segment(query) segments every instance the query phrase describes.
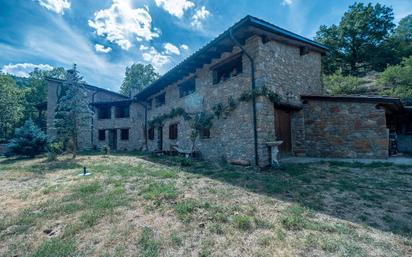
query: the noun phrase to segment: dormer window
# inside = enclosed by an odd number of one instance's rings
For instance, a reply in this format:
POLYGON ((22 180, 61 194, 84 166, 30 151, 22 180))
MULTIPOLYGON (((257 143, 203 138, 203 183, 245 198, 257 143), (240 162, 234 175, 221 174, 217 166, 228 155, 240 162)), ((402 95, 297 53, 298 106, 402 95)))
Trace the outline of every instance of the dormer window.
POLYGON ((213 84, 217 84, 223 81, 225 81, 232 77, 236 77, 237 76, 243 72, 242 60, 242 56, 241 54, 237 54, 211 67, 211 68, 213 72, 213 84))
POLYGON ((196 87, 195 78, 193 78, 188 80, 187 80, 179 85, 179 91, 180 97, 183 97, 191 94, 195 92, 196 91, 196 87))
POLYGON ((165 93, 163 93, 155 97, 155 103, 156 107, 161 107, 159 106, 165 105, 165 93))

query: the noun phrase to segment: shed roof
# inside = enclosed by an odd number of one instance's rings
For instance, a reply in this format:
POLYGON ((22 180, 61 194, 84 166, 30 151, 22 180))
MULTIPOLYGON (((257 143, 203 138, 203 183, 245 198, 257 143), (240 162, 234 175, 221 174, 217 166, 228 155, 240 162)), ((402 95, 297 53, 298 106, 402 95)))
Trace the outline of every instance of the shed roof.
POLYGON ((302 100, 308 100, 329 101, 354 102, 360 102, 381 103, 390 103, 395 104, 402 105, 400 98, 383 96, 373 96, 353 95, 301 95, 302 100))
POLYGON ((309 48, 309 50, 319 52, 323 54, 327 51, 327 47, 319 43, 279 27, 258 18, 248 15, 235 24, 206 45, 194 53, 135 96, 136 100, 143 100, 149 96, 161 90, 171 84, 174 83, 200 68, 205 64, 210 62, 215 58, 219 57, 223 52, 230 51, 234 45, 230 38, 229 31, 232 31, 234 36, 243 44, 245 40, 253 35, 258 35, 268 39, 272 39, 287 44, 294 45, 298 47, 305 46, 309 48))

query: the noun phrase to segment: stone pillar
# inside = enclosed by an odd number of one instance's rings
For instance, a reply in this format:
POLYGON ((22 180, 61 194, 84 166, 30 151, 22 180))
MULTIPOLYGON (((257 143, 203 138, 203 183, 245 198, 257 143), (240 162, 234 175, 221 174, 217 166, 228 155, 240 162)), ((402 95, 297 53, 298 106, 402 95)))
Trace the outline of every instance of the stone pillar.
POLYGON ((292 150, 295 155, 298 156, 304 156, 306 151, 305 144, 305 129, 304 118, 304 114, 303 110, 301 110, 296 112, 292 112, 291 123, 292 146, 292 150))

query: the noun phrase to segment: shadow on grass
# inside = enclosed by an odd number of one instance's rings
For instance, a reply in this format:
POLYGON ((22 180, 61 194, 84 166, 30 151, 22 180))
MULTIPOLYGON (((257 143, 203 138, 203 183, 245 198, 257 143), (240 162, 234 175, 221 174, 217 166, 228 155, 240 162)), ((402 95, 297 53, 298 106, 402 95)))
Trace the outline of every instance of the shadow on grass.
MULTIPOLYGON (((386 163, 356 164, 358 163, 349 164, 334 162, 330 163, 326 162, 314 164, 289 164, 278 170, 272 170, 264 172, 257 171, 252 168, 237 167, 225 164, 213 166, 204 162, 194 162, 191 167, 183 167, 187 172, 204 176, 246 189, 250 191, 289 202, 296 202, 315 211, 321 212, 334 217, 373 227, 383 231, 389 231, 407 237, 412 237, 412 182, 412 166, 396 166, 386 163)), ((180 166, 180 158, 170 157, 143 156, 144 159, 169 166, 180 166)))
POLYGON ((31 166, 28 171, 38 173, 42 173, 53 172, 58 170, 79 169, 79 173, 80 171, 83 166, 79 164, 76 160, 68 159, 69 160, 57 161, 47 162, 47 161, 36 164, 31 166))
POLYGON ((20 161, 25 160, 35 159, 36 158, 24 157, 18 157, 8 158, 4 158, 0 157, 0 164, 1 164, 7 165, 14 164, 20 161))

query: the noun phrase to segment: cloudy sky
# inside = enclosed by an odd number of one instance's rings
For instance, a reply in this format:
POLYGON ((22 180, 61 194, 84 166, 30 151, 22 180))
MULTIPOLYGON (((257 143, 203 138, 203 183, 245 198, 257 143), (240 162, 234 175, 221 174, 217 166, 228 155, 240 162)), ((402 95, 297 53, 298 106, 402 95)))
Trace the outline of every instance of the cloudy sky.
MULTIPOLYGON (((3 72, 24 76, 36 67, 43 69, 60 66, 67 68, 76 63, 85 80, 94 85, 117 91, 124 76, 125 67, 134 63, 151 63, 162 74, 239 20, 248 14, 255 16, 312 39, 320 25, 337 23, 349 5, 355 1, 349 0, 330 1, 324 0, 98 0, 0 0, 0 68, 3 72)), ((381 0, 380 3, 393 7, 397 21, 412 12, 412 0, 381 0)), ((361 2, 378 2, 373 0, 361 2)))

